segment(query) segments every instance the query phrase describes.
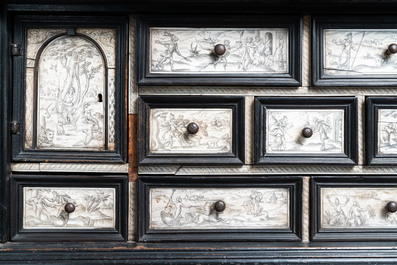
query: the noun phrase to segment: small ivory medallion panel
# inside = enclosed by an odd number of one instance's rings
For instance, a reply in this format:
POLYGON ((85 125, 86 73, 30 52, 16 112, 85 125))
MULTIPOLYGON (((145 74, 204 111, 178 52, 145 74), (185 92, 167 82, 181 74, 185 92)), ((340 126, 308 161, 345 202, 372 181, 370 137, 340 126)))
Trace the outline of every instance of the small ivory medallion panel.
POLYGON ((158 230, 167 229, 183 230, 188 229, 285 229, 289 227, 290 205, 289 190, 286 188, 151 188, 149 197, 150 210, 150 229, 158 230), (216 204, 221 202, 225 205, 222 211, 216 208, 216 204))
POLYGON ((183 153, 207 154, 210 153, 231 153, 232 145, 233 114, 231 109, 182 109, 152 109, 150 113, 150 152, 162 154, 183 153), (198 131, 189 132, 189 124, 197 126, 198 131))
POLYGON ((152 27, 150 30, 150 56, 149 73, 164 73, 197 74, 203 73, 212 74, 218 74, 222 73, 229 74, 237 73, 241 74, 248 73, 288 73, 289 55, 289 33, 287 28, 236 28, 230 29, 226 28, 213 29, 215 28, 162 28, 152 27))
POLYGON ((115 188, 63 188, 41 187, 23 187, 23 229, 98 229, 115 228, 116 209, 115 202, 115 188))

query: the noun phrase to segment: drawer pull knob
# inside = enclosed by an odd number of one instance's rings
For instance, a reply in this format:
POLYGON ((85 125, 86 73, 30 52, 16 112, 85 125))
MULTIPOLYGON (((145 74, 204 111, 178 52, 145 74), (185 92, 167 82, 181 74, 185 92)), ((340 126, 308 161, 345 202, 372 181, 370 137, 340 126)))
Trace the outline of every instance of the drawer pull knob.
POLYGON ((224 54, 225 54, 226 50, 226 49, 225 45, 221 44, 217 44, 214 49, 214 51, 216 55, 221 56, 224 54))
POLYGON ((215 210, 218 212, 223 212, 225 210, 226 206, 225 202, 224 202, 220 200, 218 201, 216 201, 214 205, 215 210))
POLYGON ((187 130, 189 134, 196 134, 199 130, 199 126, 197 124, 192 122, 193 123, 189 123, 187 126, 187 130))
POLYGON ((389 202, 388 202, 386 206, 387 211, 392 213, 397 212, 397 203, 393 201, 389 202))
POLYGON ((65 206, 65 210, 67 213, 71 213, 75 211, 75 205, 72 203, 67 203, 65 206))
POLYGON ((305 127, 306 128, 302 129, 302 136, 305 138, 310 138, 313 134, 313 130, 311 128, 305 127))
POLYGON ((397 53, 397 44, 393 43, 389 45, 387 51, 388 54, 393 54, 397 53))

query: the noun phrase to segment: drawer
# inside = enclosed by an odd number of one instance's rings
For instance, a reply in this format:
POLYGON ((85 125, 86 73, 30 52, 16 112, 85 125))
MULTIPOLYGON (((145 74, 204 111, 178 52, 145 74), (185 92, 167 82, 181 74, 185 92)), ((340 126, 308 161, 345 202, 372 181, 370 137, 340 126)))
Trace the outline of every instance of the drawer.
POLYGON ((344 164, 351 165, 357 163, 357 99, 353 97, 256 97, 255 102, 255 164, 344 164))
POLYGON ((139 148, 139 161, 140 165, 154 164, 244 164, 244 97, 172 96, 141 96, 139 100, 139 121, 140 127, 138 144, 139 148))
POLYGON ((368 241, 375 240, 384 241, 391 240, 395 241, 397 237, 396 229, 397 225, 397 183, 395 178, 391 177, 367 176, 358 176, 356 177, 331 177, 315 178, 312 182, 312 232, 312 240, 319 241, 368 241))
POLYGON ((14 175, 11 180, 13 196, 12 206, 14 221, 12 225, 12 241, 19 241, 126 241, 126 222, 121 218, 121 214, 126 212, 127 176, 54 176, 32 175, 14 175))
POLYGON ((397 165, 397 140, 396 136, 397 120, 397 97, 366 97, 366 152, 367 164, 372 165, 397 165))
POLYGON ((187 17, 175 16, 169 17, 157 16, 141 16, 139 23, 139 35, 140 43, 138 83, 142 85, 149 84, 153 85, 176 84, 220 84, 265 85, 299 86, 301 82, 301 18, 292 16, 284 17, 280 16, 252 17, 245 19, 241 17, 199 17, 191 16, 187 17))
POLYGON ((293 178, 276 178, 252 177, 243 176, 238 178, 226 177, 207 178, 203 177, 191 179, 187 178, 163 177, 141 177, 139 184, 139 207, 142 214, 139 226, 140 242, 179 241, 225 241, 229 240, 240 241, 299 241, 301 234, 300 224, 301 220, 300 201, 301 179, 297 177, 293 178))
POLYGON ((313 55, 313 81, 314 85, 323 86, 395 86, 397 83, 396 65, 397 59, 397 49, 396 18, 384 16, 380 17, 374 17, 370 16, 364 17, 322 16, 314 18, 313 33, 313 55))

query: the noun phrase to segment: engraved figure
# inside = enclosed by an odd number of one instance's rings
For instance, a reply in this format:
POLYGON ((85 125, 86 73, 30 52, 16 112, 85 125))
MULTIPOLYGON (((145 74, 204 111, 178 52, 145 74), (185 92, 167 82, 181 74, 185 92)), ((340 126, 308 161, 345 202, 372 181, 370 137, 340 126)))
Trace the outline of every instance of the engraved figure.
POLYGON ((290 126, 287 116, 282 116, 284 117, 278 120, 277 121, 276 117, 272 116, 274 122, 270 125, 270 133, 274 136, 272 145, 271 143, 271 148, 273 151, 277 151, 286 150, 285 130, 290 126))
POLYGON ((348 198, 346 198, 346 200, 344 204, 341 204, 338 198, 336 196, 334 202, 332 202, 329 196, 326 196, 327 199, 330 205, 333 206, 334 210, 334 214, 333 212, 328 221, 328 222, 331 226, 338 225, 342 225, 346 223, 347 217, 344 211, 343 207, 345 207, 348 203, 350 199, 348 198))
POLYGON ((329 138, 328 135, 328 131, 329 131, 333 128, 323 120, 316 117, 315 119, 314 117, 315 128, 315 132, 319 132, 321 143, 321 150, 323 151, 327 149, 326 143, 329 138))
POLYGON ((107 87, 105 75, 105 61, 101 52, 90 40, 79 36, 61 36, 49 43, 41 54, 38 72, 38 118, 40 118, 40 125, 37 131, 38 148, 54 148, 77 149, 86 148, 100 150, 104 148, 105 135, 104 126, 106 114, 103 102, 97 100, 98 94, 102 94, 107 87), (53 131, 46 131, 50 127, 53 131))
POLYGON ((179 38, 175 35, 169 32, 166 31, 162 34, 167 37, 168 37, 167 40, 157 40, 154 42, 162 45, 165 46, 166 50, 161 54, 154 68, 156 69, 160 69, 160 70, 164 69, 164 64, 168 62, 168 60, 171 68, 171 71, 174 71, 174 52, 185 60, 191 62, 191 61, 188 57, 183 56, 179 50, 178 43, 179 38))
POLYGON ((263 202, 263 194, 260 192, 254 190, 249 197, 249 200, 246 200, 243 205, 243 207, 247 209, 247 214, 250 215, 256 216, 263 215, 263 220, 267 220, 269 218, 268 214, 269 213, 262 208, 264 207, 261 207, 261 203, 263 202))
POLYGON ((367 220, 368 216, 364 213, 367 213, 368 211, 369 216, 373 216, 375 215, 373 209, 368 205, 367 204, 367 208, 361 208, 358 202, 356 201, 354 201, 352 206, 349 212, 349 225, 352 226, 360 226, 364 224, 367 220))

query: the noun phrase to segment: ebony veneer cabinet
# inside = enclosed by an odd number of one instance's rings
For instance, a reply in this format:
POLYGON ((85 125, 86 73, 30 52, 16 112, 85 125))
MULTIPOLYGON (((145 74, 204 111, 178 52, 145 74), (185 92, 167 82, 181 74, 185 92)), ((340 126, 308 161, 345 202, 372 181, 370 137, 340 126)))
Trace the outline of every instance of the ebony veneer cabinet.
POLYGON ((20 1, 5 1, 0 6, 1 139, 0 162, 0 264, 395 264, 397 260, 397 71, 397 4, 393 1, 250 1, 89 1, 20 1))

